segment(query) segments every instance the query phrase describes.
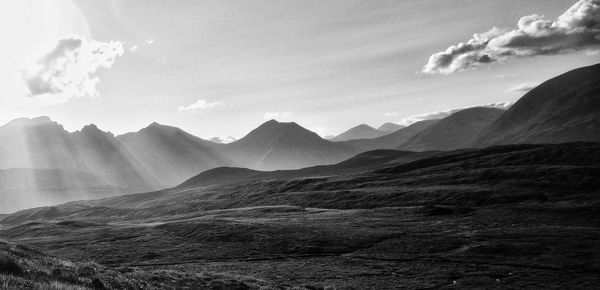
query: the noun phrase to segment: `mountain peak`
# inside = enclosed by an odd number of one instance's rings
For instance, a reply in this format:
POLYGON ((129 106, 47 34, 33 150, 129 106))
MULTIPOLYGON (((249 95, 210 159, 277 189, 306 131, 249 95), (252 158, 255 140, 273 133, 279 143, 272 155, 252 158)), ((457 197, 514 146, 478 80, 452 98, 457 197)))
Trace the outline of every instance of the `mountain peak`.
POLYGON ((360 125, 353 127, 350 129, 331 139, 331 140, 336 142, 352 140, 361 139, 370 139, 379 137, 385 134, 366 124, 360 124, 360 125))
POLYGON ((391 133, 406 127, 407 126, 400 125, 395 123, 387 122, 377 128, 377 130, 382 132, 391 133))
POLYGON ((47 116, 38 116, 40 117, 28 118, 18 118, 13 120, 6 124, 9 125, 22 125, 20 126, 27 125, 37 125, 53 123, 53 121, 47 116))

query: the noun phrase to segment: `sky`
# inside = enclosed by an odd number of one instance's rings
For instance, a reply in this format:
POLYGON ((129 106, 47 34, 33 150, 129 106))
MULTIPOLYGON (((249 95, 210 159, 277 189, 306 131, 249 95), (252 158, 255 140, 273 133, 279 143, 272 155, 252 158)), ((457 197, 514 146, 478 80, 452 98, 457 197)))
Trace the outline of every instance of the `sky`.
POLYGON ((538 83, 571 69, 600 62, 600 4, 598 0, 496 0, 492 1, 464 0, 366 1, 342 0, 198 1, 122 0, 2 0, 0 4, 0 35, 4 41, 0 56, 0 124, 21 117, 48 116, 72 132, 90 123, 115 134, 137 131, 153 122, 179 127, 202 138, 233 136, 238 139, 268 119, 295 122, 322 135, 337 134, 363 122, 376 127, 386 122, 406 124, 440 112, 472 106, 513 102, 538 83))

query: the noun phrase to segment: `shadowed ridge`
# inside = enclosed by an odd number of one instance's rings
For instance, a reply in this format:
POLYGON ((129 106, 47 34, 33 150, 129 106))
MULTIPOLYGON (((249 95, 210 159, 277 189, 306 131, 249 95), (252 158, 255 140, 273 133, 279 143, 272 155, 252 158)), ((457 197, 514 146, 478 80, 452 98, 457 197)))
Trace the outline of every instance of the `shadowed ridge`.
POLYGON ((423 152, 423 153, 404 151, 390 150, 376 150, 359 154, 351 158, 336 164, 316 166, 293 170, 259 171, 243 168, 222 167, 208 170, 193 177, 176 187, 179 188, 190 188, 214 185, 225 183, 234 183, 242 180, 255 181, 264 181, 273 179, 292 178, 314 177, 361 172, 383 167, 389 164, 395 164, 409 162, 422 158, 432 156, 437 154, 437 152, 423 152))
POLYGON ((189 188, 194 187, 205 186, 222 183, 223 182, 258 176, 265 172, 245 168, 231 167, 220 167, 205 171, 189 179, 176 187, 179 188, 189 188))
POLYGON ((471 145, 482 147, 498 144, 531 143, 557 143, 579 141, 589 141, 596 142, 600 141, 600 64, 575 69, 553 78, 544 82, 524 95, 493 123, 483 130, 471 145))
POLYGON ((470 143, 475 139, 478 133, 501 115, 504 111, 496 108, 478 107, 474 107, 461 110, 437 122, 414 136, 398 147, 400 149, 413 151, 452 150, 462 148, 467 148, 470 143))

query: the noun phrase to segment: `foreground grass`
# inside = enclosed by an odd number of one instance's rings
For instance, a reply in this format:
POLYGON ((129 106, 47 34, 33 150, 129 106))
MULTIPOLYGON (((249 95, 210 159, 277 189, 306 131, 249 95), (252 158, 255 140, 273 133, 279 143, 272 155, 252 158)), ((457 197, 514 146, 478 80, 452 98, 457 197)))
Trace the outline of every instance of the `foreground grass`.
POLYGON ((130 268, 124 267, 117 270, 108 268, 93 262, 73 262, 46 255, 16 244, 0 241, 0 289, 54 289, 58 290, 93 289, 271 289, 263 282, 250 277, 238 276, 230 276, 199 271, 195 273, 188 273, 172 270, 144 270, 137 268, 130 268))

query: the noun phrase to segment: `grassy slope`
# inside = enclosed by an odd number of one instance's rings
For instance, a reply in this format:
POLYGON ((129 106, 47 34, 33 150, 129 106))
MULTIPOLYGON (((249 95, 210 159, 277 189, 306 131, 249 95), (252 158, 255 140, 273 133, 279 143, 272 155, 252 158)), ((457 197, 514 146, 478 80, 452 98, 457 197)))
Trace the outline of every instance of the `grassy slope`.
POLYGON ((600 172, 600 144, 587 143, 556 145, 515 145, 449 152, 409 163, 387 164, 376 171, 309 178, 240 181, 205 187, 180 189, 108 199, 93 203, 71 204, 49 209, 17 213, 3 220, 13 224, 0 231, 0 236, 52 254, 80 261, 92 259, 110 267, 135 267, 149 271, 173 270, 190 275, 198 271, 225 273, 230 276, 249 275, 276 285, 327 286, 390 289, 402 286, 409 288, 447 287, 505 287, 590 288, 600 283, 600 228, 600 201, 598 176, 600 172))
POLYGON ((0 289, 129 289, 179 289, 186 288, 190 289, 209 288, 232 289, 266 289, 271 288, 263 282, 249 277, 239 276, 235 277, 201 271, 192 274, 179 271, 151 270, 144 270, 137 268, 122 267, 118 269, 112 269, 93 262, 74 262, 46 255, 32 249, 0 240, 0 289))

